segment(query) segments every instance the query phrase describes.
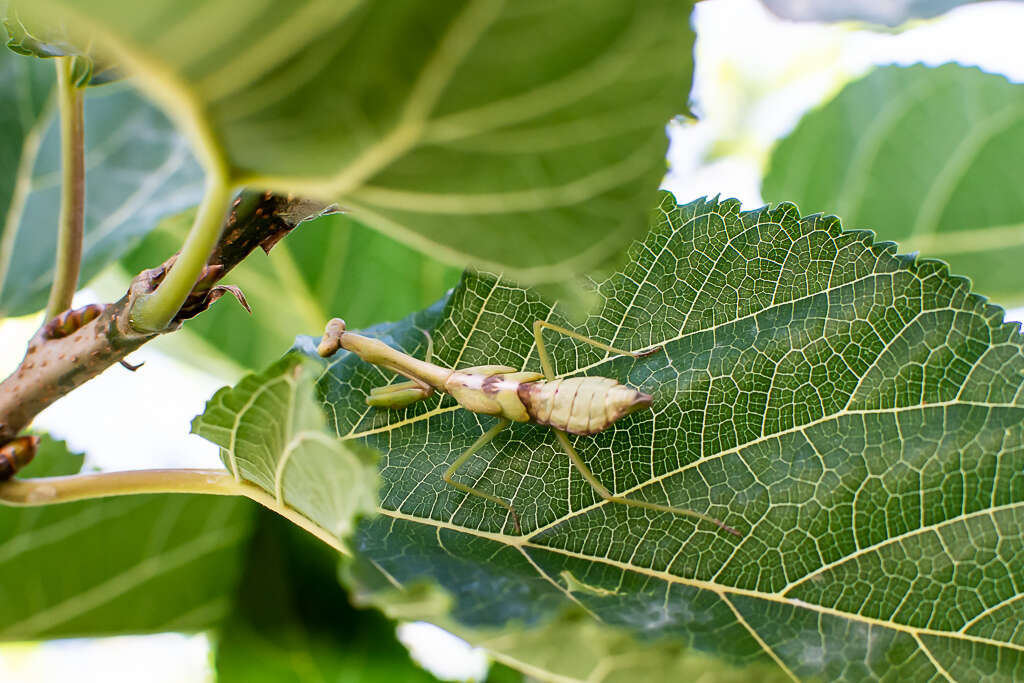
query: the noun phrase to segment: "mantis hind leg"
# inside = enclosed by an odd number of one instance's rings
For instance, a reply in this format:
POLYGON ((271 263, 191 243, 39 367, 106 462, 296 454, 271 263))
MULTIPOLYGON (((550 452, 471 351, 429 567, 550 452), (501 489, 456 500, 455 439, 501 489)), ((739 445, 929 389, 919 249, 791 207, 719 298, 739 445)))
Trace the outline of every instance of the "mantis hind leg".
POLYGON ((547 328, 614 354, 629 356, 636 358, 645 357, 660 350, 663 346, 659 345, 637 351, 632 351, 621 349, 608 345, 544 320, 536 320, 533 326, 535 339, 542 368, 546 379, 551 380, 555 379, 555 374, 542 337, 542 329, 547 328))
POLYGON ((573 464, 595 491, 605 500, 626 505, 691 517, 701 521, 710 523, 727 532, 736 536, 743 536, 738 531, 718 520, 711 517, 695 511, 651 502, 630 499, 614 495, 598 481, 594 474, 587 467, 570 443, 565 432, 553 429, 558 440, 573 464))
POLYGON ((474 495, 497 504, 507 509, 511 515, 516 533, 521 533, 521 528, 518 516, 511 504, 493 495, 462 483, 452 480, 453 476, 459 468, 463 466, 470 457, 493 439, 496 435, 510 424, 509 420, 502 418, 490 429, 479 437, 447 470, 443 476, 443 480, 448 484, 470 495, 474 495))

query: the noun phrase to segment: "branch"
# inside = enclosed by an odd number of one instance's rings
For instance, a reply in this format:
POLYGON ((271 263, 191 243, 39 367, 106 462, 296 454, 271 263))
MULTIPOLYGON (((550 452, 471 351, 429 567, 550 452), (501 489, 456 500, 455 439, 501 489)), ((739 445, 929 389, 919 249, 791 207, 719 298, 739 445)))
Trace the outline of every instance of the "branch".
POLYGON ((54 278, 46 311, 46 320, 52 319, 69 308, 78 283, 82 254, 84 223, 85 182, 83 128, 83 104, 82 89, 74 84, 72 77, 73 57, 57 57, 56 62, 59 102, 61 139, 61 165, 62 171, 61 202, 54 278))
POLYGON ((61 314, 44 325, 31 340, 24 358, 15 372, 0 384, 0 445, 6 444, 21 432, 40 411, 157 336, 177 329, 184 320, 199 314, 225 293, 241 294, 237 289, 215 284, 258 246, 268 250, 301 221, 321 215, 329 209, 325 204, 294 197, 270 194, 243 193, 235 202, 220 237, 198 279, 186 294, 184 302, 164 328, 156 332, 140 332, 133 327, 128 316, 137 302, 155 291, 176 260, 176 255, 157 268, 144 271, 134 278, 127 294, 115 303, 94 305, 61 314))

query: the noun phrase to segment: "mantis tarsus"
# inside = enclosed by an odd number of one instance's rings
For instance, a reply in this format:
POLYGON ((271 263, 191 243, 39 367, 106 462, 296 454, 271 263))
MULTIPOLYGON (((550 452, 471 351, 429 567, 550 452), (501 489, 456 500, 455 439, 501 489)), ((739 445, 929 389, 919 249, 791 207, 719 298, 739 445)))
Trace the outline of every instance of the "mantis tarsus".
POLYGON ((599 377, 556 378, 542 338, 542 329, 548 328, 611 353, 639 358, 658 352, 662 347, 656 346, 636 352, 619 349, 542 320, 535 321, 533 329, 543 373, 519 370, 510 366, 490 365, 449 369, 431 363, 432 343, 428 334, 427 360, 420 360, 392 348, 381 341, 347 331, 344 320, 335 317, 328 324, 318 349, 319 356, 329 357, 342 347, 368 362, 392 371, 410 380, 373 389, 367 399, 367 405, 384 408, 401 408, 429 397, 436 391, 448 393, 464 408, 473 412, 497 416, 498 422, 478 438, 442 475, 445 482, 468 494, 477 496, 506 508, 511 515, 516 532, 521 533, 519 518, 512 504, 493 495, 454 480, 454 475, 467 460, 513 422, 529 422, 550 427, 571 462, 594 490, 606 501, 695 518, 715 525, 726 532, 740 536, 738 531, 711 517, 694 511, 615 495, 597 480, 570 443, 567 434, 588 435, 600 432, 627 414, 650 406, 652 397, 609 378, 599 377))

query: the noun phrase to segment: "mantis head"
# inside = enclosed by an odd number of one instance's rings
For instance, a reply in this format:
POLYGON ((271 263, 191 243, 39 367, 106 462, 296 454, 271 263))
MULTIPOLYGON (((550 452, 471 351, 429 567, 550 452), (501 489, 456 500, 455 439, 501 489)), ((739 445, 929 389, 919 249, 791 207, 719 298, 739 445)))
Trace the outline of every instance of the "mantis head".
POLYGON ((344 320, 339 318, 333 318, 328 322, 323 336, 317 350, 319 355, 326 358, 337 352, 341 346, 341 338, 346 330, 346 324, 344 320))

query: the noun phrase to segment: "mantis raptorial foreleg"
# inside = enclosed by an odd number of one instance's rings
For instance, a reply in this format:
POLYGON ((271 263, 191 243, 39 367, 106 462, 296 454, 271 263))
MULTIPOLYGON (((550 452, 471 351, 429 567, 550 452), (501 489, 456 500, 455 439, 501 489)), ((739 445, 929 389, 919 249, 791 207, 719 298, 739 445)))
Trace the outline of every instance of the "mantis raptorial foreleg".
POLYGON ((402 408, 430 397, 434 392, 432 387, 423 387, 421 383, 411 380, 406 382, 401 382, 372 389, 366 400, 367 406, 396 409, 402 408))
MULTIPOLYGON (((380 408, 399 409, 430 397, 434 392, 434 388, 422 380, 405 372, 401 369, 396 368, 391 364, 383 365, 400 375, 410 377, 409 381, 391 384, 372 389, 366 400, 367 405, 380 408)), ((431 334, 424 329, 423 333, 427 340, 427 347, 424 362, 431 363, 433 352, 433 343, 431 334)))

